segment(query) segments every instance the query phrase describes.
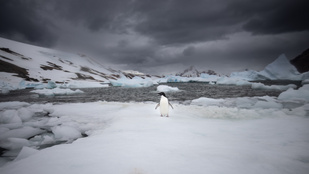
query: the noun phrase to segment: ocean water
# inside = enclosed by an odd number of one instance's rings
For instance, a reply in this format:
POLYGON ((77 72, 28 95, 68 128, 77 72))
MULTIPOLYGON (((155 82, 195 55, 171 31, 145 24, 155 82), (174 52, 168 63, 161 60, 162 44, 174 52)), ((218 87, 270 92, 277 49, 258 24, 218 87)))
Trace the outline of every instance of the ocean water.
MULTIPOLYGON (((1 93, 0 102, 13 101, 22 101, 32 103, 45 103, 49 102, 54 103, 69 103, 103 101, 130 102, 144 102, 149 101, 158 102, 159 98, 157 90, 158 85, 154 85, 154 86, 142 88, 108 87, 102 88, 84 88, 80 89, 85 93, 80 94, 70 95, 66 95, 48 96, 40 95, 30 92, 34 89, 28 89, 12 91, 8 94, 4 95, 1 93)), ((283 91, 277 90, 268 90, 252 89, 251 86, 220 85, 212 85, 205 83, 167 83, 161 85, 166 85, 179 88, 179 91, 175 92, 170 92, 166 93, 167 97, 172 101, 186 104, 188 101, 202 97, 215 98, 231 98, 242 97, 265 96, 277 96, 283 91)), ((291 82, 271 82, 267 82, 270 84, 288 84, 291 82)))

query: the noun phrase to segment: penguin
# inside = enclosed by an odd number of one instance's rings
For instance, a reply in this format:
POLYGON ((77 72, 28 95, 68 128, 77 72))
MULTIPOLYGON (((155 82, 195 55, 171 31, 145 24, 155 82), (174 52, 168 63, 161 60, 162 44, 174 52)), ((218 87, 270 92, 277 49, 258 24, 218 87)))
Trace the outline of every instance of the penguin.
POLYGON ((173 110, 174 109, 172 105, 169 102, 164 92, 160 92, 160 93, 157 94, 161 96, 161 97, 160 101, 155 108, 156 110, 160 105, 160 111, 161 117, 165 116, 168 117, 169 104, 173 110))

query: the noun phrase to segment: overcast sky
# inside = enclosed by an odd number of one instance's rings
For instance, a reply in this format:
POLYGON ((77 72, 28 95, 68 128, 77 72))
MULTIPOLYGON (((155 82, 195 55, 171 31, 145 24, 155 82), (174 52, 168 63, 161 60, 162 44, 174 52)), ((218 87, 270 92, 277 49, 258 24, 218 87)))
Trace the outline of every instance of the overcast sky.
POLYGON ((191 65, 195 65, 200 70, 214 70, 219 73, 228 74, 234 71, 240 71, 246 69, 260 70, 284 52, 290 60, 309 47, 309 0, 303 0, 159 0, 15 0, 0 0, 0 36, 6 38, 46 47, 59 49, 89 55, 99 60, 104 64, 116 64, 123 70, 131 69, 152 74, 159 74, 177 72, 191 65))

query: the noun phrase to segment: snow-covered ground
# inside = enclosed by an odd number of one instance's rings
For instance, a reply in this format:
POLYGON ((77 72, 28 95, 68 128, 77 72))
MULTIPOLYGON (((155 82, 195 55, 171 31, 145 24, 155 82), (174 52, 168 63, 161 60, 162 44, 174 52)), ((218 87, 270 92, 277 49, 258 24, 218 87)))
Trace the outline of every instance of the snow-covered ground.
POLYGON ((154 109, 156 103, 151 102, 135 103, 123 103, 99 101, 90 103, 42 104, 31 104, 23 102, 8 102, 0 103, 0 131, 1 147, 9 150, 1 157, 18 156, 15 160, 7 162, 5 158, 1 158, 2 167, 0 169, 0 174, 14 174, 18 173, 29 174, 43 173, 48 174, 64 173, 68 174, 89 173, 147 173, 151 174, 174 173, 256 173, 283 174, 287 173, 300 174, 306 174, 309 170, 309 113, 309 85, 305 85, 297 90, 291 89, 284 92, 278 97, 252 97, 217 99, 201 98, 192 101, 190 105, 173 104, 175 109, 170 111, 170 117, 159 117, 159 111, 154 109))

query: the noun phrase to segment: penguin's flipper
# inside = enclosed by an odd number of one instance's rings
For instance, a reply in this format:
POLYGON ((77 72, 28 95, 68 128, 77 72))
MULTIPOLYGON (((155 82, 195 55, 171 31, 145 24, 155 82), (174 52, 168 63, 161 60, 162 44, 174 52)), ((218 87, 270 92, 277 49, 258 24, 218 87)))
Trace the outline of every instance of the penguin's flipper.
POLYGON ((156 110, 160 105, 160 104, 159 102, 155 108, 156 110))
POLYGON ((172 109, 174 109, 170 102, 168 102, 172 109))

